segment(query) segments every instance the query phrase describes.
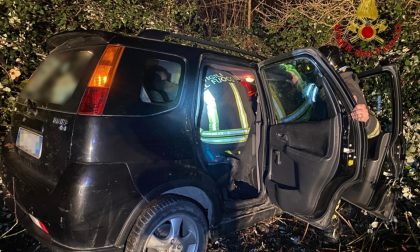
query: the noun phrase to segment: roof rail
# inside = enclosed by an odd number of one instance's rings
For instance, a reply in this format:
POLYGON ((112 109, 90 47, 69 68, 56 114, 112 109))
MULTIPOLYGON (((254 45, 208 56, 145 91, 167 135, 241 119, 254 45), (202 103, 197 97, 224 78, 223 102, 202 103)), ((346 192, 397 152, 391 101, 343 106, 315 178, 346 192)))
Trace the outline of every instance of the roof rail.
POLYGON ((186 41, 194 42, 200 44, 209 46, 234 52, 245 55, 249 56, 262 60, 266 59, 266 58, 262 56, 255 53, 249 52, 248 51, 233 47, 224 45, 220 43, 205 40, 186 35, 179 34, 153 29, 147 29, 142 31, 137 35, 142 38, 143 38, 159 40, 163 41, 166 37, 169 37, 186 41))

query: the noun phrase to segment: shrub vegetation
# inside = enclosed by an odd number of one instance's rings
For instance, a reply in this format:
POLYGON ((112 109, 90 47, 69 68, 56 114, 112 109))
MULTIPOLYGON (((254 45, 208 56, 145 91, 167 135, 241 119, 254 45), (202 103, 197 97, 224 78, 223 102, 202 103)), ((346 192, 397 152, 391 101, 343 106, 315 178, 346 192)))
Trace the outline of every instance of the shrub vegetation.
MULTIPOLYGON (((4 133, 10 123, 10 113, 14 108, 15 98, 33 71, 46 56, 46 41, 49 36, 62 31, 91 29, 112 31, 135 35, 145 28, 154 28, 189 34, 200 37, 232 44, 243 49, 255 51, 263 55, 270 56, 302 47, 318 47, 322 45, 334 43, 333 26, 339 22, 353 16, 360 1, 346 0, 291 0, 285 1, 225 0, 157 0, 151 1, 123 0, 0 0, 0 132, 4 133)), ((406 199, 415 208, 419 194, 418 169, 420 146, 420 115, 419 106, 420 94, 419 41, 420 25, 419 0, 376 0, 381 18, 386 19, 389 25, 400 23, 402 27, 401 37, 393 48, 386 54, 366 59, 347 55, 348 64, 357 71, 366 70, 380 64, 393 63, 398 65, 401 77, 404 115, 404 134, 408 142, 405 178, 398 187, 406 199)), ((417 210, 409 216, 415 223, 413 229, 420 226, 419 214, 417 210)), ((368 48, 372 45, 361 43, 362 48, 368 48)), ((418 246, 417 237, 412 237, 418 246)))

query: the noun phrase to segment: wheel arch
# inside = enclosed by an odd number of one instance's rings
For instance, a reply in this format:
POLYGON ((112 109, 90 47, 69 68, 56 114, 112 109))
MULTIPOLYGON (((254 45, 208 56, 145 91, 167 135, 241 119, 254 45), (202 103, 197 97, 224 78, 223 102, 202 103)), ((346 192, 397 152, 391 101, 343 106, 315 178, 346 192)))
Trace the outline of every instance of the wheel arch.
POLYGON ((196 185, 179 185, 175 187, 167 185, 146 194, 148 195, 143 195, 143 199, 137 204, 128 217, 115 242, 115 246, 119 248, 123 248, 125 244, 127 238, 136 220, 141 213, 145 208, 149 202, 159 197, 167 195, 174 195, 184 197, 192 201, 200 207, 207 211, 206 217, 208 221, 209 227, 214 226, 215 222, 216 224, 220 218, 220 209, 221 205, 220 200, 216 195, 211 195, 212 193, 196 185))
POLYGON ((207 210, 207 216, 206 216, 209 223, 209 224, 212 223, 214 216, 214 204, 206 193, 205 191, 200 188, 193 186, 182 186, 184 187, 179 187, 171 189, 161 194, 164 195, 169 195, 171 194, 185 197, 192 200, 200 205, 203 209, 207 210))

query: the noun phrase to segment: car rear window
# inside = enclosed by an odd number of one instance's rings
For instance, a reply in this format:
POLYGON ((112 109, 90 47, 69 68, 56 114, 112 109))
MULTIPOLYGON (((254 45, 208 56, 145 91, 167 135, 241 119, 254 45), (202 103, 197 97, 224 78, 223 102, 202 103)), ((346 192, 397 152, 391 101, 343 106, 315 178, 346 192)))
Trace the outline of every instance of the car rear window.
POLYGON ((43 107, 68 111, 75 112, 80 101, 80 97, 85 85, 81 85, 82 83, 81 79, 85 76, 90 62, 94 55, 92 51, 70 51, 68 52, 60 52, 49 55, 33 74, 21 94, 21 98, 25 99, 28 98, 43 107))
POLYGON ((171 55, 146 51, 138 49, 126 48, 122 57, 112 85, 104 112, 104 114, 113 115, 150 115, 166 111, 176 107, 180 97, 183 79, 185 63, 181 58, 171 55))

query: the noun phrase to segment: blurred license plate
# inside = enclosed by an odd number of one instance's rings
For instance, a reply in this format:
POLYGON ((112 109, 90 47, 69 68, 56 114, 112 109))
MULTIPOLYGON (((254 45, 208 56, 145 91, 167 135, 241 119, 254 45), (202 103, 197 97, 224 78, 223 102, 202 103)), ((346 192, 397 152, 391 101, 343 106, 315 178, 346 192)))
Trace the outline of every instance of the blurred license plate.
POLYGON ((29 130, 23 128, 19 128, 19 129, 16 141, 16 146, 20 149, 32 156, 38 159, 40 158, 42 151, 42 144, 43 136, 29 130))

